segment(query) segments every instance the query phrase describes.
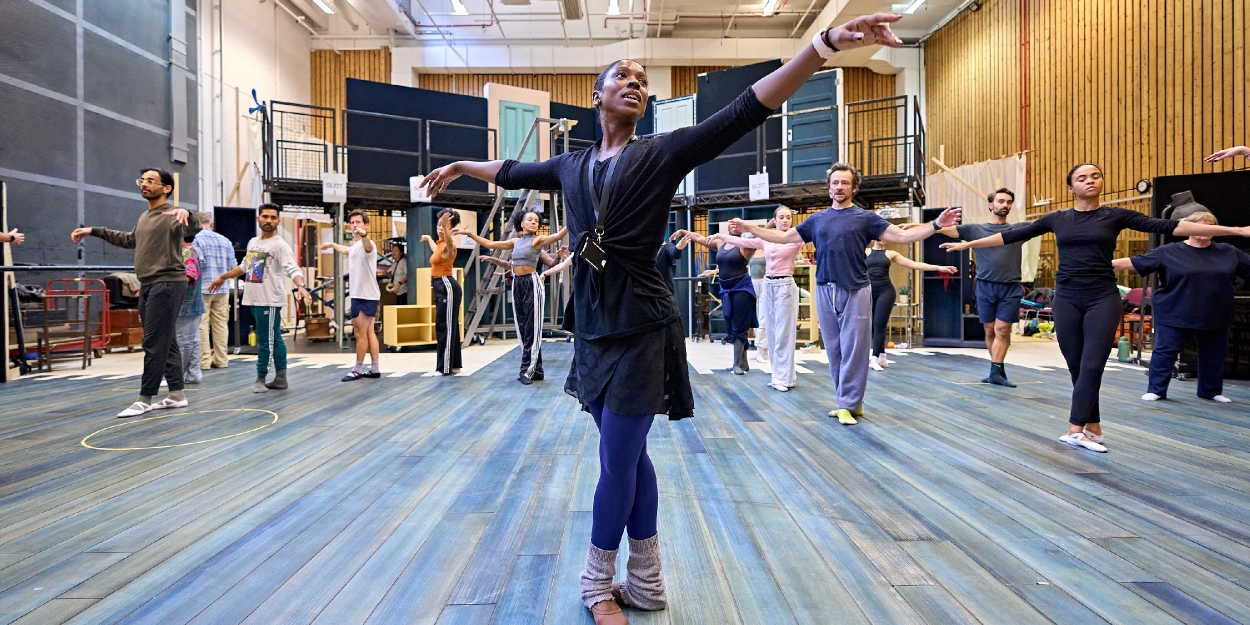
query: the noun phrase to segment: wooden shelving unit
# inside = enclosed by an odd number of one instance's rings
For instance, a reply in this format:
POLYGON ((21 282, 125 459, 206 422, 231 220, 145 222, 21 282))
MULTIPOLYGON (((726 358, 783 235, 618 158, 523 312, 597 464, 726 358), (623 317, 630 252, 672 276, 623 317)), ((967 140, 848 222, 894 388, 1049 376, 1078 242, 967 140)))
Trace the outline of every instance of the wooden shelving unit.
MULTIPOLYGON (((409 295, 414 298, 415 303, 410 305, 393 305, 385 307, 383 318, 383 342, 386 346, 394 348, 436 344, 435 314, 436 310, 433 299, 431 269, 426 267, 417 269, 414 280, 410 282, 409 295)), ((464 273, 462 268, 455 268, 454 277, 463 287, 464 273)), ((460 309, 457 313, 460 319, 460 327, 463 334, 463 300, 460 309)))
POLYGON ((793 274, 796 284, 801 291, 798 307, 798 318, 796 328, 796 345, 801 348, 806 345, 817 342, 821 336, 814 298, 815 288, 816 283, 815 278, 816 267, 812 265, 795 265, 793 274), (803 290, 810 294, 805 298, 802 294, 803 290))

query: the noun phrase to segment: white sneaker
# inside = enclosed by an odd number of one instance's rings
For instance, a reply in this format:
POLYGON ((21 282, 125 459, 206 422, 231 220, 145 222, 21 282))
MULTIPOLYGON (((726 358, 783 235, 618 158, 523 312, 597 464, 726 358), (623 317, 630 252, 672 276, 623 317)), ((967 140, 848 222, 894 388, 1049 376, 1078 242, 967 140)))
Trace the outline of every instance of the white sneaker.
POLYGON ((1147 401, 1157 401, 1163 399, 1162 397, 1154 393, 1145 393, 1141 398, 1142 400, 1147 401))
POLYGON ((781 392, 787 392, 790 390, 787 386, 776 384, 770 384, 769 386, 774 390, 781 392))
POLYGON ((1232 403, 1232 400, 1222 395, 1217 395, 1212 398, 1212 400, 1221 403, 1232 403))
POLYGON ((1095 434, 1087 429, 1083 431, 1085 436, 1094 442, 1099 444, 1103 444, 1104 440, 1104 436, 1095 434))
POLYGON ((882 371, 885 369, 881 365, 878 360, 874 358, 875 359, 870 359, 869 364, 870 368, 875 371, 882 371))
POLYGON ((141 402, 135 402, 124 410, 117 414, 117 417, 122 418, 137 416, 150 412, 153 408, 152 405, 141 402))
POLYGON ((1074 447, 1082 447, 1100 453, 1106 453, 1106 447, 1089 439, 1083 432, 1079 432, 1069 434, 1059 437, 1059 441, 1074 447))

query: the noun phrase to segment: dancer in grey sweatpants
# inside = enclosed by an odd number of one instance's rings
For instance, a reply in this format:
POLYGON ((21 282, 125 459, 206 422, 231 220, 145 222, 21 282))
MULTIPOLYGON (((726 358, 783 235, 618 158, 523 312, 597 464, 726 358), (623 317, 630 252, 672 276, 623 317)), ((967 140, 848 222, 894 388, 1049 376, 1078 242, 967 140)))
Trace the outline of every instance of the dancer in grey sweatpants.
POLYGON ((961 211, 957 208, 946 210, 931 224, 906 230, 893 225, 878 215, 855 205, 852 199, 859 186, 860 176, 854 167, 845 163, 835 163, 830 169, 827 180, 833 206, 809 217, 793 229, 783 232, 753 226, 738 219, 731 220, 730 227, 732 233, 747 231, 764 240, 776 243, 814 243, 816 250, 817 270, 815 299, 818 317, 836 393, 836 408, 828 413, 845 425, 855 424, 862 415, 868 368, 868 355, 871 345, 871 289, 864 250, 872 240, 901 243, 909 243, 927 238, 942 228, 957 224, 961 211))

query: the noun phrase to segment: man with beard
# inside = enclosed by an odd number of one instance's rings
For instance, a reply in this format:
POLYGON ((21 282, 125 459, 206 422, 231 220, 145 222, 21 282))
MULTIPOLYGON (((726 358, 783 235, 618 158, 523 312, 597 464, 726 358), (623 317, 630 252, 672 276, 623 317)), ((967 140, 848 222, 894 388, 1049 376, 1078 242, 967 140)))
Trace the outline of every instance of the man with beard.
MULTIPOLYGON (((976 258, 977 279, 975 293, 979 318, 985 329, 986 343, 991 359, 991 374, 981 382, 1008 387, 1016 387, 1006 378, 1004 361, 1010 342, 1012 326, 1019 321, 1019 309, 1024 290, 1021 281, 1022 242, 1014 244, 977 249, 976 258)), ((1006 219, 1012 208, 1015 193, 1005 188, 1001 188, 988 196, 990 221, 983 224, 968 224, 944 228, 940 233, 950 237, 970 241, 1012 230, 1018 224, 1008 224, 1006 219)))
POLYGON ((227 280, 244 277, 243 305, 250 306, 253 314, 258 349, 257 376, 252 389, 254 393, 263 393, 270 389, 279 390, 288 388, 287 373, 287 352, 282 336, 281 311, 287 300, 285 278, 290 277, 297 287, 298 296, 307 305, 311 303, 311 297, 304 285, 304 277, 290 245, 276 233, 281 220, 280 208, 277 204, 265 203, 258 208, 257 219, 261 235, 250 240, 242 264, 218 276, 208 287, 207 293, 216 293, 227 280), (275 376, 273 382, 266 383, 270 359, 274 362, 275 376))
POLYGON ((772 243, 814 243, 817 266, 815 300, 821 333, 837 395, 836 408, 828 413, 846 425, 857 424, 856 417, 863 417, 863 401, 869 368, 872 300, 865 250, 873 240, 897 243, 910 243, 924 239, 958 223, 961 212, 958 208, 948 209, 932 222, 907 230, 891 224, 882 217, 854 204, 853 198, 860 184, 860 174, 851 164, 835 162, 829 171, 827 181, 833 207, 814 214, 792 229, 785 231, 761 228, 737 218, 730 220, 730 233, 750 232, 759 238, 772 243))
POLYGON ((140 283, 139 311, 144 329, 143 343, 144 363, 139 400, 120 413, 117 417, 132 417, 157 409, 179 408, 188 406, 184 393, 182 358, 175 338, 177 319, 188 285, 185 267, 182 258, 182 245, 185 238, 194 236, 200 229, 198 217, 184 209, 172 206, 167 200, 174 188, 173 174, 160 169, 150 168, 142 170, 137 183, 149 206, 132 231, 125 232, 99 227, 84 227, 73 230, 71 236, 74 243, 80 243, 88 236, 98 237, 115 246, 135 250, 135 272, 140 283), (169 388, 169 396, 156 404, 151 401, 159 390, 162 372, 169 388))

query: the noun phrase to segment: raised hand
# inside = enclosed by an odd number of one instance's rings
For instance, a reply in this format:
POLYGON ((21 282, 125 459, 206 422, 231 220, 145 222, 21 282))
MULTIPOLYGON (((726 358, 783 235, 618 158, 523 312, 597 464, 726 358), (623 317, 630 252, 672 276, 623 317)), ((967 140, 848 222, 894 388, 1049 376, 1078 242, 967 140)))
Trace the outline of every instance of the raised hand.
POLYGON ((451 231, 452 236, 469 235, 473 234, 469 231, 461 228, 453 228, 451 231))
POLYGON ((748 230, 748 225, 740 218, 733 218, 728 222, 730 234, 736 236, 740 236, 743 232, 748 230))
POLYGON ((177 208, 167 211, 163 211, 162 214, 168 216, 173 216, 176 222, 184 226, 188 225, 189 211, 181 208, 177 208))
POLYGON ((432 242, 433 238, 429 235, 428 234, 424 234, 423 236, 422 234, 420 240, 423 242, 432 242))
POLYGON ((962 214, 962 209, 957 207, 953 208, 949 208, 943 211, 936 220, 939 226, 943 228, 958 225, 960 222, 962 214))
POLYGON ((91 228, 77 228, 72 231, 71 236, 74 243, 80 243, 87 237, 91 235, 91 228))
POLYGON ((15 245, 19 245, 23 243, 25 239, 25 235, 19 232, 15 227, 14 229, 7 233, 11 243, 15 245))
POLYGON ((438 168, 430 172, 421 182, 420 187, 428 189, 428 193, 431 198, 439 194, 446 189, 451 182, 462 175, 458 170, 457 163, 453 163, 446 166, 438 168))
POLYGON ((844 24, 830 28, 827 34, 829 40, 837 50, 842 51, 878 44, 893 47, 900 47, 903 43, 891 30, 889 24, 900 20, 900 15, 885 13, 879 13, 856 18, 844 24))
POLYGON ((669 238, 670 242, 676 241, 681 238, 689 235, 690 234, 687 230, 683 229, 679 229, 672 234, 669 238))
POLYGON ((940 244, 940 248, 945 251, 952 252, 963 251, 971 248, 971 242, 967 241, 961 241, 959 242, 948 242, 940 244))
POLYGON ((1220 150, 1208 156, 1203 160, 1206 162, 1215 162, 1236 156, 1243 156, 1250 160, 1250 147, 1244 146, 1237 146, 1220 150))

